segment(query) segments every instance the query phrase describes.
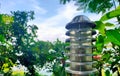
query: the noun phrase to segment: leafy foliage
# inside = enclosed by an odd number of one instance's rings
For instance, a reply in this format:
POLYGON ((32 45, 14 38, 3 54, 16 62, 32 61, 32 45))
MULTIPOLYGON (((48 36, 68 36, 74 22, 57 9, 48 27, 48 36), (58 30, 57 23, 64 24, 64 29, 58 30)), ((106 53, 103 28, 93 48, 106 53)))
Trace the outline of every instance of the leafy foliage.
MULTIPOLYGON (((114 4, 112 0, 103 0, 105 1, 99 0, 59 0, 62 2, 60 3, 66 4, 66 3, 71 1, 75 1, 77 6, 78 6, 78 9, 83 9, 84 11, 88 11, 94 13, 100 13, 100 12, 104 13, 109 10, 111 9, 111 6, 112 8, 114 4)), ((117 2, 118 2, 118 1, 117 0, 117 2)))
POLYGON ((11 41, 11 37, 10 28, 13 21, 13 17, 10 16, 5 14, 0 14, 0 68, 1 72, 5 73, 6 76, 8 76, 10 74, 10 70, 9 72, 11 66, 13 66, 13 64, 11 60, 8 56, 12 56, 12 53, 11 55, 13 47, 12 46, 10 42, 11 41))
POLYGON ((13 41, 14 45, 13 48, 14 54, 19 54, 17 55, 14 55, 15 58, 12 59, 16 61, 19 60, 22 65, 26 66, 31 74, 32 75, 34 75, 35 71, 34 67, 32 66, 36 64, 36 56, 33 55, 37 53, 32 50, 31 51, 31 47, 35 44, 35 41, 36 33, 33 33, 39 28, 35 28, 38 26, 32 25, 28 25, 27 23, 28 21, 33 19, 34 12, 30 11, 31 12, 23 12, 17 11, 15 12, 11 12, 13 16, 14 20, 12 24, 11 30, 12 30, 11 32, 13 37, 15 38, 14 43, 13 41), (22 53, 22 55, 19 55, 21 56, 18 55, 21 54, 22 53))
MULTIPOLYGON (((17 72, 12 73, 12 71, 11 67, 12 67, 18 64, 15 62, 19 61, 19 64, 21 64, 28 68, 28 72, 24 75, 29 76, 38 76, 38 75, 35 70, 36 68, 33 66, 37 66, 37 68, 40 68, 44 66, 47 62, 52 63, 53 63, 53 61, 57 59, 58 62, 62 61, 58 58, 60 58, 64 59, 63 53, 65 49, 66 44, 62 42, 57 39, 54 43, 50 42, 41 41, 37 40, 37 34, 36 36, 37 29, 38 29, 36 25, 29 25, 27 24, 29 20, 33 20, 34 18, 34 12, 30 11, 31 12, 23 11, 18 11, 14 12, 11 12, 12 15, 1 14, 0 17, 1 21, 0 19, 0 72, 4 73, 5 76, 8 76, 13 75, 13 76, 18 74, 17 72)), ((52 69, 54 67, 51 66, 50 65, 50 69, 52 69)), ((56 65, 56 62, 54 62, 54 66, 56 65)), ((23 75, 23 73, 19 73, 21 74, 23 75)), ((60 64, 62 63, 57 63, 60 64)))
POLYGON ((107 32, 106 30, 106 35, 109 41, 119 46, 120 46, 120 37, 119 39, 120 35, 119 31, 115 30, 108 30, 107 32))
POLYGON ((12 15, 1 14, 0 17, 1 21, 0 19, 0 69, 4 74, 5 72, 5 76, 10 76, 10 75, 12 71, 11 72, 11 67, 15 65, 13 64, 16 64, 16 61, 19 60, 20 62, 20 64, 22 64, 28 68, 30 73, 32 74, 29 74, 33 76, 34 72, 35 69, 34 69, 33 65, 37 64, 36 60, 36 56, 33 55, 38 54, 32 50, 33 47, 31 46, 35 45, 36 31, 38 29, 37 26, 33 25, 28 25, 27 23, 28 21, 33 19, 33 14, 35 14, 31 11, 29 12, 25 12, 15 11, 17 12, 12 12, 12 15), (8 66, 5 66, 6 65, 8 66))
MULTIPOLYGON (((111 25, 106 27, 114 26, 114 28, 110 29, 108 29, 104 26, 109 25, 109 21, 108 20, 113 18, 119 16, 116 12, 117 12, 120 11, 118 10, 114 10, 117 11, 115 12, 113 11, 111 11, 103 15, 99 21, 97 21, 96 29, 99 30, 100 34, 98 34, 97 40, 95 46, 96 44, 96 47, 97 51, 96 49, 95 54, 101 55, 101 58, 98 60, 97 61, 98 63, 96 67, 100 70, 101 70, 102 74, 99 75, 103 75, 103 71, 104 73, 104 75, 107 76, 111 76, 112 74, 111 75, 110 70, 112 70, 113 75, 116 71, 119 71, 118 69, 120 67, 119 63, 120 57, 119 58, 120 52, 120 38, 119 40, 120 35, 120 31, 119 29, 120 27, 116 28, 115 25, 110 23, 110 24, 111 25), (107 70, 103 70, 107 68, 108 68, 107 70), (109 13, 109 18, 108 16, 109 13), (104 22, 105 21, 107 22, 104 22)), ((118 73, 117 75, 119 76, 120 74, 119 72, 118 73)))
POLYGON ((104 21, 112 18, 120 16, 120 15, 119 11, 120 13, 120 9, 116 9, 107 13, 101 17, 100 21, 104 21))

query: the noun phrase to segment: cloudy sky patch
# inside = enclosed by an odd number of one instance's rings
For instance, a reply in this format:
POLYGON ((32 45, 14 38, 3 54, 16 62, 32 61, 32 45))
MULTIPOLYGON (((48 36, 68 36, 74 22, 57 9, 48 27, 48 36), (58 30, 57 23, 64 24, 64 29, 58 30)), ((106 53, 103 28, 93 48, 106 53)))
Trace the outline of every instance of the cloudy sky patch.
POLYGON ((29 24, 33 24, 37 25, 39 29, 37 35, 38 35, 38 39, 40 40, 49 41, 55 41, 57 38, 63 41, 65 41, 66 38, 65 33, 67 30, 65 28, 66 24, 70 22, 73 18, 74 17, 78 15, 85 15, 89 17, 92 21, 98 20, 99 19, 101 15, 93 14, 89 13, 85 13, 81 10, 82 11, 77 11, 77 6, 74 5, 74 2, 66 3, 68 4, 64 5, 60 4, 59 0, 16 0, 18 1, 14 0, 0 0, 1 6, 0 10, 1 9, 0 13, 10 13, 10 11, 18 11, 16 10, 25 11, 31 11, 31 10, 35 12, 35 20, 29 22, 29 24))

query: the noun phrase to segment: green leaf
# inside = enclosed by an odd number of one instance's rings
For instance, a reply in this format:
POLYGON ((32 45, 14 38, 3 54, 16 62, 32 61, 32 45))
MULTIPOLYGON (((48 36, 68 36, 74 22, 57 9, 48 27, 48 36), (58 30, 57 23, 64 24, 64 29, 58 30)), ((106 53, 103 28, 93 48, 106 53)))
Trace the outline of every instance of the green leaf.
POLYGON ((105 26, 111 27, 116 25, 113 24, 108 22, 104 24, 106 25, 105 26))
POLYGON ((105 53, 102 57, 103 60, 107 62, 108 62, 108 61, 110 58, 110 53, 105 53))
POLYGON ((0 35, 0 42, 4 42, 5 39, 3 35, 0 35))
POLYGON ((107 44, 111 42, 107 39, 109 38, 104 38, 104 44, 107 44))
POLYGON ((3 71, 5 73, 9 72, 10 70, 10 68, 4 68, 3 71))
POLYGON ((96 26, 95 29, 99 30, 99 31, 104 37, 105 33, 105 24, 103 22, 99 21, 95 21, 96 26))
POLYGON ((116 30, 107 30, 106 33, 106 35, 109 41, 115 44, 120 46, 120 33, 116 30))
POLYGON ((106 76, 110 76, 110 71, 108 70, 106 70, 105 73, 106 76))
POLYGON ((116 17, 120 16, 120 9, 116 9, 116 10, 111 11, 107 13, 101 17, 100 21, 105 21, 110 19, 116 17))
POLYGON ((99 53, 101 53, 104 45, 104 37, 101 35, 99 35, 96 42, 96 46, 99 53))

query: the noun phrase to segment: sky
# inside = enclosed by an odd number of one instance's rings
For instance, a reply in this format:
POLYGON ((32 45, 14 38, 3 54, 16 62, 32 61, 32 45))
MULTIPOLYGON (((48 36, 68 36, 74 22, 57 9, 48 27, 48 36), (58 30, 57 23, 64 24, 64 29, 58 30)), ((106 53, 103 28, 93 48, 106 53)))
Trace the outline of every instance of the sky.
POLYGON ((65 34, 67 30, 65 28, 66 24, 70 22, 75 16, 80 15, 84 15, 88 17, 92 21, 99 20, 101 16, 100 14, 96 14, 88 13, 89 12, 85 13, 84 14, 83 10, 76 11, 78 7, 73 4, 76 2, 72 2, 65 4, 67 5, 60 4, 60 0, 0 0, 0 13, 3 13, 10 14, 10 11, 18 11, 16 10, 25 11, 34 11, 35 13, 35 18, 34 20, 29 22, 29 24, 34 24, 38 26, 39 30, 37 31, 38 39, 41 40, 45 41, 49 41, 53 42, 54 41, 58 38, 59 40, 64 41, 68 38, 65 34))

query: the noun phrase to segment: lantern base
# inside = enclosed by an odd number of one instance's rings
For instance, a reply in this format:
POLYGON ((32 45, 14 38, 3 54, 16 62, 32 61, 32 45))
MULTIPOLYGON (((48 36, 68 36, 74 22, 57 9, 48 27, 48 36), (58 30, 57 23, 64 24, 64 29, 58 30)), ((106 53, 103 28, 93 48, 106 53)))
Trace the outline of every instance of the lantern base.
POLYGON ((75 71, 70 69, 70 67, 68 67, 66 68, 66 72, 67 72, 71 74, 71 76, 90 76, 90 75, 95 73, 96 71, 97 73, 97 69, 93 69, 92 71, 75 71))

